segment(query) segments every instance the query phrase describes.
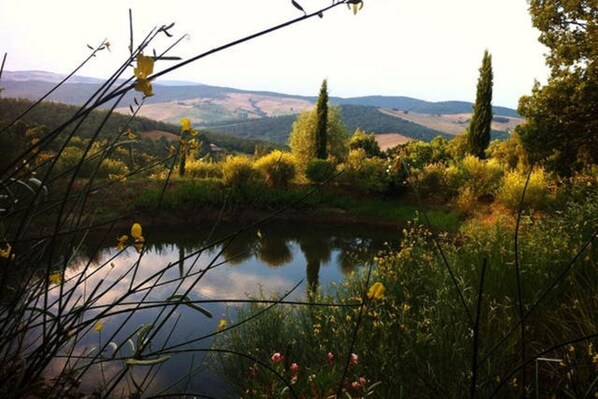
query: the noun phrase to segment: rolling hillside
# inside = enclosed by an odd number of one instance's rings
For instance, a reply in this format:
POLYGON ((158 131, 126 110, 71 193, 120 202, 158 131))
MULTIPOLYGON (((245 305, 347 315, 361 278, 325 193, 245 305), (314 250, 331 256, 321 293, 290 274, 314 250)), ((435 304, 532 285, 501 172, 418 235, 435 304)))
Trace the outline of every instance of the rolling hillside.
MULTIPOLYGON (((285 144, 296 114, 311 109, 317 98, 269 92, 251 91, 183 82, 156 82, 154 89, 155 95, 146 99, 139 115, 151 119, 177 125, 182 117, 190 118, 195 126, 247 138, 266 140, 281 144, 285 144)), ((471 115, 472 103, 458 101, 432 102, 401 96, 365 96, 352 98, 330 97, 330 103, 341 106, 343 120, 350 134, 357 128, 378 134, 393 133, 416 139, 429 140, 438 135, 450 136, 464 130, 471 115)), ((64 76, 41 71, 30 71, 16 72, 4 71, 2 78, 3 97, 37 99, 53 88, 55 83, 60 81, 64 76)), ((74 77, 49 96, 49 100, 77 105, 82 103, 98 89, 101 81, 93 78, 74 77)), ((503 137, 522 121, 515 110, 501 107, 494 107, 495 114, 498 118, 493 127, 495 137, 503 137)), ((135 97, 139 99, 139 93, 131 92, 123 100, 117 111, 126 114, 130 114, 129 105, 133 103, 135 97)))

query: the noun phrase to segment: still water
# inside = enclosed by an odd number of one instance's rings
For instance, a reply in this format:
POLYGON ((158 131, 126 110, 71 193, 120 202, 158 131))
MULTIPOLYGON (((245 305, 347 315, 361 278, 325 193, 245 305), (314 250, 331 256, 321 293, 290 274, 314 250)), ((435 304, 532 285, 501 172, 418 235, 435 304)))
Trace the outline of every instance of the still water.
MULTIPOLYGON (((183 391, 218 397, 227 397, 226 383, 212 373, 205 350, 210 348, 221 320, 227 320, 228 326, 235 325, 234 307, 243 305, 229 302, 262 295, 279 297, 290 292, 286 299, 304 301, 310 292, 320 288, 325 293, 330 282, 338 282, 351 272, 360 270, 386 245, 398 247, 399 229, 349 225, 325 225, 277 222, 230 236, 239 226, 145 228, 146 245, 141 255, 132 245, 120 251, 113 244, 117 241, 91 237, 87 246, 88 255, 79 257, 66 274, 66 287, 77 286, 76 293, 81 301, 94 297, 92 314, 101 316, 102 331, 94 331, 93 326, 77 346, 74 354, 86 357, 99 356, 104 359, 132 357, 138 348, 139 330, 147 329, 149 343, 139 358, 154 359, 164 350, 170 354, 169 359, 152 367, 134 365, 116 386, 113 393, 118 397, 136 384, 146 383, 149 387, 146 394, 183 391), (181 298, 194 303, 172 304, 181 298)), ((124 369, 124 360, 103 362, 101 367, 94 367, 86 375, 82 385, 87 389, 110 384, 110 377, 124 369)), ((55 370, 65 363, 58 361, 55 370)))

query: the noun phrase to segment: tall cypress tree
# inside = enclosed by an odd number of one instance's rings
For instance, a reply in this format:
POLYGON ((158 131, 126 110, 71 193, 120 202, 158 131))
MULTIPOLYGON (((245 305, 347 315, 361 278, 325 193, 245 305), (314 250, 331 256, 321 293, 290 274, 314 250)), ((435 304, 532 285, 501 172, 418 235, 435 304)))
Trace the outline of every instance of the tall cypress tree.
POLYGON ((485 50, 481 66, 479 70, 480 74, 478 79, 476 99, 474 106, 473 114, 468 131, 468 146, 471 154, 481 159, 485 159, 485 151, 489 145, 491 136, 492 106, 491 104, 492 100, 493 76, 491 61, 491 56, 487 50, 485 50))
POLYGON ((321 86, 316 108, 317 118, 315 137, 315 154, 317 159, 327 159, 328 154, 327 147, 328 114, 328 104, 327 81, 324 79, 321 86))

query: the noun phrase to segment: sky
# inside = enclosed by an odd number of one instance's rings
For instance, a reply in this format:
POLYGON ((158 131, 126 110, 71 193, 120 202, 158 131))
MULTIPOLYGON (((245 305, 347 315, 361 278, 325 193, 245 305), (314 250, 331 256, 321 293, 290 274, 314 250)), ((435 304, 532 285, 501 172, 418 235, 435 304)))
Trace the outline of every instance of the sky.
MULTIPOLYGON (((548 75, 544 55, 548 50, 537 41, 539 32, 532 27, 526 0, 364 0, 364 7, 355 15, 344 5, 332 9, 321 18, 313 18, 207 57, 170 73, 164 78, 251 90, 261 90, 316 96, 323 79, 328 79, 329 96, 350 97, 372 95, 407 96, 430 101, 460 100, 473 102, 483 53, 486 48, 492 55, 494 78, 493 104, 516 108, 520 96, 529 94, 535 80, 545 82, 548 75)), ((303 15, 287 0, 170 0, 164 1, 130 0, 77 1, 73 0, 0 0, 0 54, 7 53, 5 71, 40 70, 68 74, 90 53, 87 45, 96 46, 105 39, 109 41, 111 52, 103 51, 80 71, 78 75, 107 78, 128 56, 129 34, 128 10, 132 8, 135 45, 154 27, 174 23, 172 39, 162 35, 149 46, 159 53, 170 45, 176 37, 187 36, 168 54, 186 59, 232 41, 303 15)), ((297 0, 308 13, 331 4, 331 0, 297 0)), ((172 65, 172 61, 156 62, 156 72, 172 65)))

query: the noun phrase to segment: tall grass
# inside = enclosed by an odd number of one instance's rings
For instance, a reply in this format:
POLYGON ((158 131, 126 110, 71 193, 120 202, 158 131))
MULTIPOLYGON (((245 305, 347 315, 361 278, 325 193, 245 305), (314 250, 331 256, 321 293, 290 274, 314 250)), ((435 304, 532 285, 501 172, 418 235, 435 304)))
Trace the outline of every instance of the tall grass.
MULTIPOLYGON (((464 224, 455 238, 440 236, 420 221, 406 227, 400 248, 388 248, 373 259, 371 279, 364 272, 332 288, 332 293, 316 301, 354 306, 295 308, 266 314, 223 338, 220 344, 244 353, 254 353, 259 360, 293 376, 290 365, 296 363, 300 369, 294 384, 299 396, 321 398, 334 396, 342 364, 327 361, 327 355, 347 356, 347 348, 352 348, 359 360, 349 370, 344 388, 348 397, 365 397, 373 384, 376 397, 472 397, 591 397, 597 393, 598 369, 598 296, 595 240, 598 217, 595 206, 597 193, 595 189, 584 199, 566 201, 558 212, 548 217, 538 217, 520 210, 519 217, 507 214, 495 221, 473 220, 464 224), (360 312, 362 294, 375 281, 385 286, 384 299, 367 301, 364 311, 360 312), (281 366, 271 358, 276 352, 286 356, 281 366), (351 340, 358 326, 357 341, 351 340)), ((221 362, 224 372, 247 396, 288 397, 286 390, 249 362, 236 362, 224 357, 221 362)), ((254 313, 255 307, 239 311, 244 318, 254 313)))

